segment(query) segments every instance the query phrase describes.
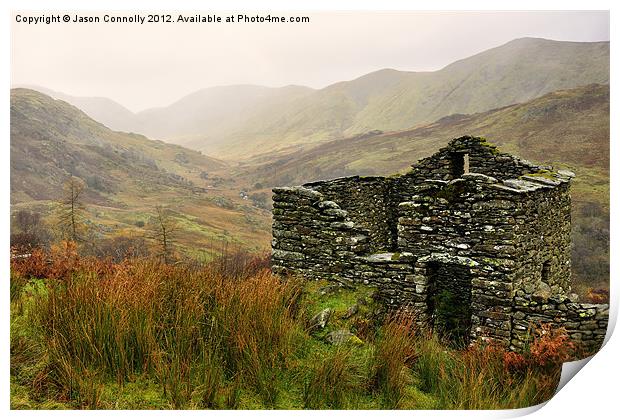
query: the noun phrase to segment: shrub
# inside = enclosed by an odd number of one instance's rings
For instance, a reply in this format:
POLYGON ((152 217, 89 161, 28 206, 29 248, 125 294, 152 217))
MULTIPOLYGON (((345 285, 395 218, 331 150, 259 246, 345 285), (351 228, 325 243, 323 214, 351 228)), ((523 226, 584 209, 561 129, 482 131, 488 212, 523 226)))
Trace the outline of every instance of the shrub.
POLYGON ((147 244, 145 238, 119 235, 114 237, 99 240, 93 245, 91 253, 98 258, 111 258, 113 262, 118 263, 126 259, 130 259, 143 257, 147 257, 149 253, 147 244))
POLYGON ((418 356, 415 369, 420 379, 420 386, 422 390, 438 396, 440 404, 444 408, 465 409, 501 409, 526 407, 542 403, 552 397, 558 384, 562 361, 567 361, 572 353, 572 346, 562 330, 541 329, 536 332, 536 338, 526 353, 514 353, 495 343, 475 343, 463 351, 449 350, 436 338, 420 340, 417 345, 418 356))
POLYGON ((39 235, 32 233, 25 233, 21 232, 19 233, 11 233, 10 238, 10 246, 13 254, 25 254, 30 252, 34 249, 39 248, 43 245, 43 242, 39 236, 39 235))
POLYGON ((26 210, 19 210, 12 215, 12 220, 10 240, 11 249, 13 254, 23 254, 30 253, 32 250, 49 245, 50 234, 46 229, 40 214, 26 210))
POLYGON ((609 290, 606 288, 588 288, 586 296, 586 300, 591 303, 609 303, 609 290))
POLYGON ((11 260, 11 270, 21 276, 28 278, 39 278, 60 279, 67 280, 79 268, 81 260, 78 254, 76 242, 62 241, 60 243, 52 246, 50 252, 47 253, 40 249, 33 250, 31 254, 24 258, 15 258, 11 260))
POLYGON ((577 350, 576 346, 570 339, 564 328, 554 328, 549 324, 541 324, 535 331, 533 343, 529 347, 525 355, 528 364, 531 368, 544 371, 554 370, 563 363, 572 360, 577 350))
POLYGON ((234 279, 247 278, 253 276, 261 271, 270 269, 270 253, 266 252, 259 254, 252 253, 240 248, 231 248, 225 244, 210 264, 211 269, 215 270, 220 276, 234 279))

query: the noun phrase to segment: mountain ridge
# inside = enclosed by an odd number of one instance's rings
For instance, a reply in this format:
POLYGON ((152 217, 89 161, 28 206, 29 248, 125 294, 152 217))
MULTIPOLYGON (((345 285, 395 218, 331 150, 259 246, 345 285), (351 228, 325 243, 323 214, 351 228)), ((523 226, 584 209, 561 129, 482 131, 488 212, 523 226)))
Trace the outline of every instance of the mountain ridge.
MULTIPOLYGON (((555 91, 525 103, 514 104, 475 114, 456 114, 442 118, 432 123, 398 131, 371 133, 338 139, 323 143, 307 150, 302 149, 279 155, 277 159, 270 160, 267 156, 258 156, 243 166, 253 178, 270 185, 287 185, 351 175, 387 175, 405 171, 419 159, 432 154, 448 140, 466 134, 484 136, 507 152, 542 163, 559 163, 581 169, 585 174, 589 169, 608 175, 609 167, 609 85, 592 84, 572 89, 555 91)), ((584 180, 577 177, 577 184, 584 180)))
POLYGON ((296 85, 274 88, 255 85, 234 85, 205 88, 183 97, 168 106, 145 110, 136 114, 122 129, 186 146, 226 160, 239 161, 264 153, 274 153, 293 148, 309 148, 318 143, 375 130, 389 131, 406 129, 421 124, 427 124, 449 115, 475 113, 530 100, 556 90, 569 89, 594 83, 609 84, 609 41, 591 42, 559 41, 525 37, 520 38, 451 63, 438 70, 424 72, 406 71, 384 68, 347 81, 340 81, 319 89, 296 85))

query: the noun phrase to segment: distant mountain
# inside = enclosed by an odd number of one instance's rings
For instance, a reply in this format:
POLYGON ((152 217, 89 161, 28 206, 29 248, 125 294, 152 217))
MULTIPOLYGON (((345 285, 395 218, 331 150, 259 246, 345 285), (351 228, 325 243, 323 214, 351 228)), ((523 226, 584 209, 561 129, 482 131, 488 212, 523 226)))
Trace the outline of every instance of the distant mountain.
POLYGON ((136 117, 134 113, 113 100, 103 97, 82 97, 69 95, 43 87, 34 85, 22 85, 16 87, 34 90, 43 93, 53 98, 62 100, 78 108, 93 119, 114 130, 123 131, 134 131, 136 117))
POLYGON ((571 168, 578 174, 575 180, 575 195, 578 200, 593 200, 607 206, 609 201, 609 153, 610 143, 609 124, 610 118, 609 85, 593 85, 553 92, 531 101, 471 115, 457 114, 408 130, 354 136, 323 143, 311 149, 283 154, 274 160, 268 155, 256 158, 245 166, 246 175, 249 179, 269 185, 293 185, 311 181, 353 175, 387 175, 408 170, 414 162, 435 152, 453 138, 467 134, 483 136, 503 150, 540 163, 545 162, 571 168))
MULTIPOLYGON (((217 157, 240 161, 256 155, 289 151, 326 141, 376 130, 402 130, 421 124, 426 124, 451 114, 470 114, 528 101, 553 91, 578 87, 593 83, 609 84, 609 42, 568 42, 531 38, 522 38, 459 61, 435 72, 410 72, 384 69, 350 81, 339 82, 319 90, 296 86, 274 88, 246 85, 215 87, 196 92, 167 107, 148 110, 132 115, 120 112, 111 105, 106 112, 88 103, 91 116, 99 112, 97 119, 114 129, 137 132, 187 146, 217 157)), ((68 102, 80 107, 76 99, 67 98, 68 102)))
POLYGON ((274 107, 279 108, 293 100, 301 98, 314 91, 310 88, 299 86, 287 86, 279 88, 273 88, 251 85, 233 85, 203 89, 186 96, 180 100, 166 107, 149 109, 136 114, 134 121, 134 131, 140 132, 155 138, 174 140, 179 143, 184 143, 184 139, 198 137, 216 142, 220 136, 226 136, 230 131, 243 124, 253 115, 262 109, 274 107))
MULTIPOLYGON (((580 43, 551 41, 539 39, 520 39, 450 65, 439 71, 422 73, 382 70, 349 82, 341 82, 323 89, 308 97, 287 104, 285 109, 264 111, 221 141, 227 149, 204 145, 201 149, 214 151, 215 155, 233 158, 236 153, 245 155, 277 151, 291 145, 305 144, 358 134, 373 130, 399 130, 434 121, 442 117, 457 113, 470 114, 530 100, 555 90, 571 88, 588 84, 609 82, 609 43, 580 43)), ((201 143, 192 143, 196 148, 201 143)))
POLYGON ((188 177, 189 172, 207 171, 225 168, 225 163, 205 156, 198 152, 159 141, 152 141, 141 135, 115 132, 95 121, 73 106, 35 91, 26 89, 12 89, 11 97, 11 202, 28 200, 53 199, 58 197, 64 181, 71 173, 94 185, 89 190, 90 198, 96 201, 109 200, 110 194, 123 191, 131 183, 134 188, 147 183, 149 189, 157 187, 190 188, 192 183, 188 177))

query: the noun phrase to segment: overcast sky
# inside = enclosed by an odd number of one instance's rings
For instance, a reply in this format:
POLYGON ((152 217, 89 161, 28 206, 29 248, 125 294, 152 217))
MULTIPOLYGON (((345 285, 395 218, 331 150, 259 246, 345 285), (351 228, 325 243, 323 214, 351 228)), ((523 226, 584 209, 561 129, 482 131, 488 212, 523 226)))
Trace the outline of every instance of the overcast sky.
MULTIPOLYGON (((205 87, 245 83, 272 86, 296 84, 320 88, 340 80, 349 80, 382 68, 417 71, 437 70, 457 60, 521 37, 536 37, 572 41, 609 41, 609 12, 535 12, 403 12, 283 13, 279 14, 310 17, 310 23, 260 24, 200 24, 184 23, 162 24, 103 23, 95 24, 62 23, 29 25, 15 22, 15 11, 12 21, 12 84, 38 85, 76 96, 102 96, 110 98, 134 111, 170 104, 187 94, 205 87)), ((113 16, 134 16, 129 12, 118 12, 113 16)), ((21 16, 41 16, 41 13, 28 12, 21 16)), ((224 19, 229 13, 217 12, 224 19)), ((93 17, 94 13, 80 12, 93 17)), ((179 13, 172 13, 175 21, 179 13)))

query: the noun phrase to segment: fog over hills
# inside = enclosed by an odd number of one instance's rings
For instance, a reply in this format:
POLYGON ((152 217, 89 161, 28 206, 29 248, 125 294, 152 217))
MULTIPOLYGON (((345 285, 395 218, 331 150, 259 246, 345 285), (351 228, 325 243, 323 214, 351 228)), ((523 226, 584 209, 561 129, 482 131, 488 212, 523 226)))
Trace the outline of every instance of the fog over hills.
MULTIPOLYGON (((456 114, 411 129, 347 137, 323 143, 311 149, 283 154, 276 160, 267 156, 259 156, 244 166, 252 178, 268 185, 292 185, 323 179, 354 175, 388 175, 406 171, 418 160, 434 153, 450 139, 467 134, 484 136, 503 150, 531 160, 569 167, 579 175, 574 182, 577 187, 587 184, 605 183, 609 168, 609 85, 594 84, 572 89, 552 92, 527 102, 469 115, 456 114)), ((603 195, 601 199, 606 202, 608 198, 603 195)))
POLYGON ((146 110, 135 114, 112 101, 101 98, 78 98, 51 93, 79 107, 92 117, 113 129, 137 132, 151 137, 185 145, 217 157, 233 160, 243 160, 254 155, 286 151, 293 147, 306 147, 325 141, 375 130, 401 130, 433 121, 452 114, 470 114, 530 100, 556 90, 568 89, 593 83, 609 84, 609 42, 569 42, 530 38, 522 38, 453 63, 440 70, 431 72, 411 72, 386 69, 368 74, 354 80, 339 82, 318 90, 300 86, 273 88, 249 85, 223 86, 199 90, 166 107, 146 110))
POLYGON ((37 91, 56 99, 62 100, 78 108, 93 119, 101 123, 114 130, 130 132, 133 131, 134 125, 135 114, 131 111, 120 104, 108 98, 102 97, 82 97, 70 95, 43 87, 35 85, 18 85, 17 88, 23 88, 37 91))

